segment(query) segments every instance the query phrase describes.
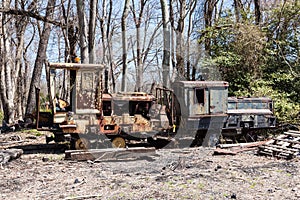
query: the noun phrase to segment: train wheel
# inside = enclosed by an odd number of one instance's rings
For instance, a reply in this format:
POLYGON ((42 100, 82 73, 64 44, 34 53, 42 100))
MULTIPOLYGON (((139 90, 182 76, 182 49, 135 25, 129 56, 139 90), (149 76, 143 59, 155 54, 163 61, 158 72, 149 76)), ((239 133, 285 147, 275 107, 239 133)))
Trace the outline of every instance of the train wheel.
POLYGON ((120 137, 117 137, 113 139, 112 142, 112 147, 115 148, 125 148, 126 146, 126 144, 124 138, 120 137))
POLYGON ((89 149, 90 145, 90 143, 88 139, 84 138, 78 138, 75 142, 75 149, 78 150, 84 150, 89 149))

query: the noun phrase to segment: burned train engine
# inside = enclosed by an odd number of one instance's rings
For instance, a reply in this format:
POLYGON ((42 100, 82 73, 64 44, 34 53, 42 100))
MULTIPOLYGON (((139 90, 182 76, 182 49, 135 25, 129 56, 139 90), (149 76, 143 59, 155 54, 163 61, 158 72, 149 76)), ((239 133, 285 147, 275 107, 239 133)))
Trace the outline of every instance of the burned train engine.
POLYGON ((102 80, 104 65, 69 63, 49 63, 50 72, 49 105, 48 109, 40 109, 41 103, 38 99, 37 129, 51 131, 56 142, 63 141, 69 138, 72 149, 83 149, 103 147, 125 147, 129 145, 146 145, 158 147, 169 145, 185 147, 196 146, 216 146, 222 133, 226 134, 233 130, 239 130, 241 126, 246 129, 248 121, 244 119, 253 117, 257 120, 253 123, 249 123, 249 127, 261 127, 263 118, 259 115, 240 114, 232 108, 228 109, 228 96, 228 83, 224 81, 175 81, 170 88, 163 88, 157 87, 152 94, 141 92, 121 92, 110 94, 105 87, 102 80), (65 87, 60 86, 65 83, 65 87))

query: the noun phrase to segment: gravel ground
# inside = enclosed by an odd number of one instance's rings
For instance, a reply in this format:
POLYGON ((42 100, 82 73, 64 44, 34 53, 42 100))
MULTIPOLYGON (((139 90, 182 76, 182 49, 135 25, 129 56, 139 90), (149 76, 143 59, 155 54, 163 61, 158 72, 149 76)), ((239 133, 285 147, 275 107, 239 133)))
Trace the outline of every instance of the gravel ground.
MULTIPOLYGON (((0 169, 0 199, 128 199, 244 199, 300 199, 299 157, 289 161, 255 155, 255 151, 239 154, 234 156, 224 155, 213 155, 213 149, 199 147, 187 149, 167 149, 157 150, 155 154, 139 158, 135 160, 97 161, 98 162, 88 161, 78 162, 64 159, 64 153, 48 153, 32 152, 23 154, 20 158, 11 161, 0 169)), ((44 143, 44 137, 30 137, 22 135, 18 138, 26 138, 22 144, 44 143)), ((1 134, 0 141, 7 137, 11 137, 11 134, 1 134)))

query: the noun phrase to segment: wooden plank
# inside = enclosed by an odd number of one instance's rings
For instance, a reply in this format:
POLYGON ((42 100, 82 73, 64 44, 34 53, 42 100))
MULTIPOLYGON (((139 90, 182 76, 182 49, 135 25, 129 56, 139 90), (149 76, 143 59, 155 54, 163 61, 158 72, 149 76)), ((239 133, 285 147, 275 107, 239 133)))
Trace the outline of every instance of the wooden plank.
POLYGON ((289 132, 285 132, 282 134, 291 136, 296 137, 300 137, 300 133, 289 132))
MULTIPOLYGON (((264 144, 268 145, 266 144, 271 144, 275 142, 275 139, 272 139, 268 141, 264 144)), ((286 138, 287 136, 282 134, 282 135, 277 136, 276 139, 286 138)))
POLYGON ((289 148, 283 147, 285 146, 273 145, 269 144, 268 146, 275 148, 277 148, 281 149, 295 152, 299 152, 299 150, 297 149, 289 148))
POLYGON ((219 148, 216 148, 214 151, 214 155, 236 155, 237 153, 233 151, 228 150, 219 148))
POLYGON ((293 133, 299 134, 300 136, 300 131, 290 130, 288 130, 288 132, 293 133))
POLYGON ((112 160, 132 160, 137 159, 144 156, 151 156, 156 154, 156 149, 154 148, 131 148, 127 149, 117 148, 113 148, 109 149, 94 149, 83 151, 79 150, 67 151, 65 153, 65 159, 70 160, 84 161, 89 160, 97 161, 112 160))
POLYGON ((263 149, 265 150, 260 150, 258 153, 261 155, 265 155, 278 158, 290 159, 295 157, 295 155, 282 152, 279 152, 268 149, 263 149))
POLYGON ((252 147, 256 147, 264 144, 268 142, 269 141, 260 141, 258 142, 243 143, 233 144, 219 144, 218 147, 223 148, 239 147, 241 148, 252 147))
POLYGON ((287 150, 276 147, 273 147, 268 145, 268 146, 261 147, 264 148, 269 149, 276 152, 283 152, 291 154, 295 154, 296 153, 288 150, 287 150))
MULTIPOLYGON (((277 140, 277 138, 274 140, 286 142, 294 144, 300 144, 300 141, 294 140, 284 139, 278 138, 277 140)), ((300 138, 299 137, 299 139, 300 139, 300 138)))

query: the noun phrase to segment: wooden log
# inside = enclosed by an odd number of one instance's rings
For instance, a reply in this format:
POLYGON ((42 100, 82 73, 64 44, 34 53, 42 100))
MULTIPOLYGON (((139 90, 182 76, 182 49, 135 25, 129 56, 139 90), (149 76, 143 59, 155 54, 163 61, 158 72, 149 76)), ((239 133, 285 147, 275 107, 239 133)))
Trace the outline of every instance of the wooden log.
MULTIPOLYGON (((37 144, 25 145, 19 146, 17 147, 18 149, 22 149, 24 151, 40 151, 45 150, 49 151, 54 150, 63 150, 67 148, 67 145, 65 144, 59 144, 53 143, 55 144, 37 144)), ((17 148, 15 147, 13 147, 15 148, 17 148)))
POLYGON ((213 154, 216 155, 236 155, 237 153, 232 151, 220 148, 217 148, 215 149, 213 154))
MULTIPOLYGON (((287 136, 283 134, 278 136, 277 135, 276 139, 280 139, 288 137, 287 136)), ((270 140, 264 144, 268 145, 266 144, 271 144, 275 142, 277 140, 274 139, 272 139, 270 140)))
POLYGON ((299 134, 300 137, 300 131, 290 130, 288 130, 288 132, 293 133, 299 134))
POLYGON ((295 157, 295 155, 282 152, 275 151, 268 149, 262 149, 264 150, 260 150, 259 149, 258 154, 263 155, 274 157, 278 158, 291 159, 295 157))
POLYGON ((279 152, 283 152, 289 154, 295 154, 295 152, 290 151, 278 148, 276 148, 269 146, 265 146, 262 148, 272 150, 274 153, 279 152))
POLYGON ((23 140, 20 141, 16 141, 6 142, 0 142, 0 145, 3 146, 13 145, 14 144, 26 142, 23 140))
POLYGON ((300 133, 298 131, 297 133, 288 131, 289 132, 285 132, 282 134, 291 136, 296 137, 300 137, 300 133))
POLYGON ((108 149, 93 149, 84 151, 78 150, 74 150, 66 151, 65 154, 65 159, 68 160, 86 161, 87 160, 99 161, 116 160, 132 160, 137 159, 141 157, 147 156, 151 156, 156 154, 156 152, 155 148, 131 148, 127 149, 117 148, 112 148, 108 149))
MULTIPOLYGON (((300 144, 300 141, 295 140, 283 139, 277 138, 279 139, 276 138, 275 140, 289 143, 296 144, 300 144)), ((299 139, 300 139, 300 138, 299 137, 299 139)))
POLYGON ((268 142, 269 141, 260 141, 258 142, 243 143, 231 144, 219 144, 218 147, 223 148, 239 147, 241 148, 252 147, 256 147, 264 144, 268 142))
POLYGON ((289 151, 294 152, 299 152, 299 150, 298 149, 288 148, 283 146, 275 145, 270 145, 272 144, 268 145, 269 147, 278 148, 280 149, 289 151))

